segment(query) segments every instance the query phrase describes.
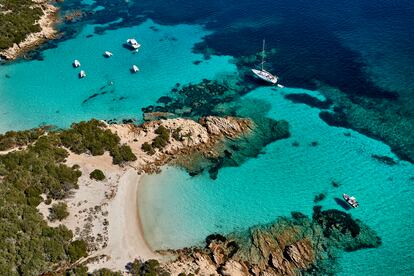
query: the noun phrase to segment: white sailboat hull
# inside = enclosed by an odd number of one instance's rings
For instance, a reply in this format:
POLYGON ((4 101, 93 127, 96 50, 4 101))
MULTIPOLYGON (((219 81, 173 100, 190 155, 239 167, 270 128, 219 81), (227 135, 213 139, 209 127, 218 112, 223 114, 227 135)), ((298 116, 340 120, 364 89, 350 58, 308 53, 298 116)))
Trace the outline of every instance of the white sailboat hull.
POLYGON ((273 75, 265 70, 262 70, 252 69, 252 71, 256 76, 265 81, 269 82, 273 84, 276 84, 278 80, 278 77, 273 75))

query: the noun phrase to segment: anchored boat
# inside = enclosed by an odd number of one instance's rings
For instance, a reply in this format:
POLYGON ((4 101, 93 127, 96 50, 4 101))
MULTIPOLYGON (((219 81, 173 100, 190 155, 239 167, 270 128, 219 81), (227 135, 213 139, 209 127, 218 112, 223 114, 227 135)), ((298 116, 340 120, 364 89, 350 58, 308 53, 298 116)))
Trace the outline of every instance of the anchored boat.
POLYGON ((78 62, 80 61, 75 59, 72 64, 73 66, 73 67, 77 68, 81 66, 80 62, 78 62))
POLYGON ((137 50, 138 49, 142 46, 133 38, 129 38, 131 39, 127 39, 127 45, 133 49, 137 50))
POLYGON ((343 197, 344 199, 351 207, 356 208, 360 205, 359 204, 355 197, 347 195, 348 194, 343 194, 343 197))
POLYGON ((138 66, 134 65, 133 65, 131 69, 131 72, 134 73, 138 72, 139 70, 138 66))
MULTIPOLYGON (((276 84, 278 80, 278 77, 272 74, 264 69, 264 65, 265 61, 264 62, 265 52, 265 40, 263 40, 262 56, 261 69, 259 70, 255 69, 251 69, 254 74, 261 79, 265 81, 269 82, 273 84, 276 84)), ((282 88, 284 86, 279 85, 278 86, 282 88)))
POLYGON ((86 77, 86 74, 84 70, 81 70, 79 74, 79 78, 83 78, 86 77))
POLYGON ((114 54, 110 53, 112 52, 106 51, 104 52, 104 56, 108 58, 112 56, 114 54))

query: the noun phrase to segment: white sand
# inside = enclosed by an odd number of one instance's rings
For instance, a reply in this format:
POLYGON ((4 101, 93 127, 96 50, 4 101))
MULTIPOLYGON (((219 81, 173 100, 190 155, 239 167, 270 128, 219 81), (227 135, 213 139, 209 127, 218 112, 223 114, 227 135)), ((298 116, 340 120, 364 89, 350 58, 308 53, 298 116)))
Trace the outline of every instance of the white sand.
MULTIPOLYGON (((144 260, 158 258, 156 254, 150 249, 145 240, 142 231, 142 227, 140 223, 137 196, 140 177, 135 169, 130 167, 124 168, 112 164, 112 158, 106 153, 101 156, 80 155, 72 154, 67 158, 67 165, 71 166, 75 164, 79 165, 83 175, 78 180, 79 189, 74 191, 73 195, 64 200, 67 204, 70 213, 69 217, 60 222, 47 222, 52 226, 63 224, 73 231, 75 235, 75 239, 80 238, 87 240, 90 247, 90 255, 87 261, 90 271, 104 267, 116 270, 125 270, 125 265, 136 258, 144 260), (88 175, 95 169, 100 169, 105 173, 106 179, 102 181, 91 180, 88 175)), ((49 213, 49 207, 42 202, 37 208, 46 218, 49 213)))
POLYGON ((158 258, 158 256, 150 249, 145 240, 143 235, 141 223, 140 224, 137 196, 140 177, 134 169, 127 169, 119 180, 119 184, 117 193, 114 199, 110 203, 108 207, 109 214, 107 219, 110 221, 109 228, 109 235, 108 246, 102 250, 96 253, 110 256, 110 258, 104 258, 99 262, 93 263, 88 267, 92 270, 104 267, 115 270, 123 268, 127 263, 136 259, 144 260, 158 258))

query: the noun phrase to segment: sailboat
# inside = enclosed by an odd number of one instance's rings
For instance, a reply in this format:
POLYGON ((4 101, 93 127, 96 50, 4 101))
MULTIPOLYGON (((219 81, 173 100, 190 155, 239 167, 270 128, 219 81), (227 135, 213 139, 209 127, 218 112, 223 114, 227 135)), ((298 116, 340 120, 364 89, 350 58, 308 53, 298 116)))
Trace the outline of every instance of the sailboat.
MULTIPOLYGON (((265 40, 263 40, 262 59, 261 66, 261 70, 253 69, 251 69, 254 74, 261 79, 265 81, 269 82, 273 84, 276 84, 278 80, 278 77, 272 74, 264 69, 264 65, 265 61, 264 62, 265 50, 265 40)), ((277 86, 284 87, 280 85, 279 85, 277 86)))

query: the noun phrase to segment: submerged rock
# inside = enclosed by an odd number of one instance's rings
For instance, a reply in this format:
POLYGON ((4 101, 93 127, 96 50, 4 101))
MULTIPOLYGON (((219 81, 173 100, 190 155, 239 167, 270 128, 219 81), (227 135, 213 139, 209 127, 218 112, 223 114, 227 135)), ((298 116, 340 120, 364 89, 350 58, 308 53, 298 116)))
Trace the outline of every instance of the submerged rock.
POLYGON ((154 121, 164 119, 168 119, 176 117, 175 114, 167 112, 147 112, 143 114, 143 117, 144 121, 154 121))
POLYGON ((397 160, 396 162, 393 158, 387 156, 377 155, 378 154, 374 154, 372 155, 371 156, 371 157, 379 161, 380 162, 384 163, 384 164, 392 166, 397 164, 397 160))
POLYGON ((320 100, 317 98, 305 93, 292 93, 284 96, 284 98, 289 100, 293 102, 294 103, 302 103, 312 107, 315 107, 321 109, 329 109, 333 102, 329 99, 324 100, 320 100))

